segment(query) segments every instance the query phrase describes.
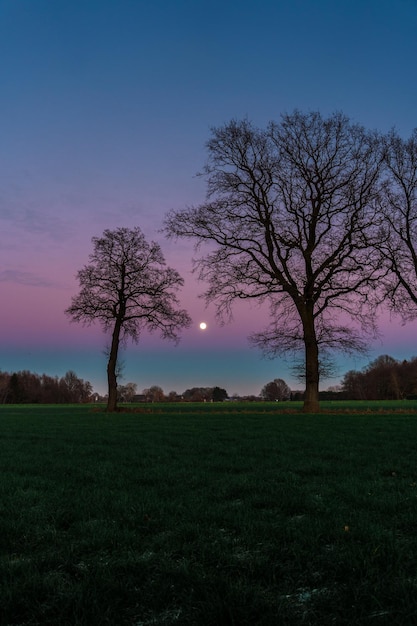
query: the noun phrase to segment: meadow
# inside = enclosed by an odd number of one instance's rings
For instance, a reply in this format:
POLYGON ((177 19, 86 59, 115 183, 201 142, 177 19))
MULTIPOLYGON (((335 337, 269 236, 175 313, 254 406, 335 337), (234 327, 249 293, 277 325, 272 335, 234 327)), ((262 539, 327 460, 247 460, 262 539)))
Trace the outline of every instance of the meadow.
POLYGON ((243 403, 142 405, 111 416, 96 406, 0 406, 0 624, 9 626, 62 625, 197 625, 345 625, 417 624, 417 402, 385 403, 324 403, 320 416, 305 415, 295 403, 243 403))

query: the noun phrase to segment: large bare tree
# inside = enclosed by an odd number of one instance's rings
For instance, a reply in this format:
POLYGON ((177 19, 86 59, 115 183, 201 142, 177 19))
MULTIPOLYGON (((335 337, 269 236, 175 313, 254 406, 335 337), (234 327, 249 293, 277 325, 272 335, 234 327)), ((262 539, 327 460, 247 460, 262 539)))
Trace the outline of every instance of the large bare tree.
POLYGON ((375 204, 381 159, 377 137, 338 113, 325 119, 317 112, 305 114, 297 111, 282 116, 280 123, 271 122, 265 130, 256 128, 247 120, 231 122, 213 130, 208 145, 208 160, 204 172, 208 185, 207 201, 199 206, 169 212, 164 227, 168 236, 192 238, 201 253, 194 262, 200 279, 207 281, 206 300, 216 302, 219 316, 230 316, 232 303, 238 299, 256 298, 270 302, 271 326, 253 337, 254 342, 269 353, 303 350, 305 366, 305 412, 319 411, 319 349, 363 349, 363 331, 372 327, 373 318, 368 307, 370 294, 379 271, 370 262, 373 254, 372 239, 377 220, 375 204), (350 314, 359 325, 346 326, 346 320, 350 314), (199 246, 205 243, 210 244, 204 253, 199 246))
POLYGON ((108 388, 108 398, 107 411, 111 412, 117 410, 117 362, 120 342, 130 338, 137 343, 141 333, 144 329, 151 331, 159 331, 164 339, 178 340, 178 331, 189 325, 191 321, 186 311, 178 308, 177 290, 184 282, 177 272, 166 265, 160 246, 154 242, 148 243, 140 229, 119 228, 115 230, 105 230, 101 238, 93 237, 94 252, 90 255, 90 263, 77 273, 81 290, 72 300, 72 305, 65 311, 73 320, 87 325, 99 321, 106 332, 111 331, 111 343, 109 351, 107 368, 108 388))
POLYGON ((384 281, 388 298, 393 310, 400 313, 405 322, 417 318, 417 128, 408 140, 404 140, 393 130, 385 139, 385 152, 386 178, 384 182, 384 194, 383 211, 385 218, 385 236, 381 237, 379 249, 390 272, 388 276, 384 281))

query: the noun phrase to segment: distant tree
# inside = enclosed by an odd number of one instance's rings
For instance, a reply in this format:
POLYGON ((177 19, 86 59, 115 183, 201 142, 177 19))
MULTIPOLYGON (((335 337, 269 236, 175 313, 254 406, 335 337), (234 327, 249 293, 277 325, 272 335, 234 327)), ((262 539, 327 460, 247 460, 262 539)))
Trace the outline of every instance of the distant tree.
POLYGON ((393 130, 385 139, 385 163, 387 175, 383 188, 384 192, 382 208, 385 218, 385 229, 384 236, 380 238, 379 251, 390 272, 389 276, 384 280, 385 291, 393 310, 399 313, 406 322, 417 317, 417 128, 408 140, 404 140, 393 130))
POLYGON ((69 370, 60 381, 63 388, 63 392, 67 399, 66 401, 73 403, 81 403, 86 402, 89 400, 92 393, 92 384, 79 378, 73 370, 69 370))
POLYGON ((161 387, 156 385, 155 385, 143 390, 143 394, 145 397, 147 402, 162 402, 165 400, 165 396, 163 391, 161 387))
POLYGON ((194 387, 190 389, 185 390, 182 396, 184 400, 191 402, 207 402, 211 401, 216 402, 220 402, 225 400, 228 398, 228 394, 226 390, 217 386, 213 387, 194 387))
POLYGON ((212 389, 212 398, 213 402, 221 402, 225 401, 228 397, 227 391, 224 389, 217 386, 212 389))
POLYGON ((118 399, 122 402, 132 402, 134 398, 137 393, 137 383, 130 382, 122 386, 118 386, 118 399))
POLYGON ((210 387, 194 387, 190 389, 186 389, 182 395, 184 399, 189 402, 197 402, 210 401, 212 398, 212 393, 213 389, 210 387))
POLYGON ((401 387, 401 397, 406 397, 417 396, 417 357, 412 357, 409 361, 403 360, 399 366, 399 375, 401 387))
POLYGON ((379 399, 400 399, 398 375, 398 361, 389 355, 381 355, 369 364, 364 371, 367 383, 367 391, 368 397, 379 399))
POLYGON ((8 403, 14 404, 27 402, 27 397, 18 373, 13 373, 10 378, 9 383, 8 394, 7 392, 8 403))
POLYGON ((170 212, 164 222, 167 236, 191 238, 199 245, 207 242, 209 249, 194 261, 199 278, 207 282, 206 300, 217 304, 218 315, 230 317, 232 304, 237 300, 255 298, 269 303, 272 321, 268 330, 252 335, 252 342, 268 354, 291 352, 304 353, 305 387, 304 411, 311 412, 319 411, 319 352, 342 349, 347 351, 362 350, 365 345, 363 331, 374 331, 374 317, 370 309, 370 294, 382 275, 373 257, 379 216, 376 205, 381 159, 379 144, 374 135, 337 113, 326 119, 316 112, 305 114, 296 111, 282 116, 281 123, 271 122, 266 130, 256 129, 248 120, 235 121, 213 130, 208 146, 208 162, 204 172, 207 179, 208 200, 199 206, 170 212), (341 312, 359 328, 339 321, 341 312))
POLYGON ((366 399, 366 386, 364 377, 363 373, 353 370, 348 370, 343 377, 342 382, 341 382, 343 391, 345 394, 347 399, 366 399))
POLYGON ((58 378, 49 376, 45 374, 39 375, 26 370, 23 370, 19 375, 21 388, 24 389, 25 402, 33 402, 37 403, 44 402, 53 402, 57 396, 58 378))
POLYGON ((9 393, 9 387, 10 375, 9 373, 0 371, 0 403, 3 403, 2 404, 7 402, 7 397, 9 393))
POLYGON ((261 391, 261 397, 266 400, 271 401, 280 401, 289 399, 291 395, 291 391, 289 387, 283 379, 276 379, 270 382, 265 385, 261 391))
POLYGON ((146 329, 152 332, 158 330, 163 338, 178 341, 179 330, 190 325, 191 321, 186 311, 178 308, 177 291, 184 281, 174 269, 167 267, 159 245, 154 242, 148 243, 140 229, 119 228, 113 231, 105 230, 102 237, 92 239, 94 250, 90 257, 90 263, 77 273, 81 289, 66 312, 72 320, 88 325, 95 322, 100 322, 104 330, 111 332, 111 342, 107 367, 108 389, 107 412, 117 411, 117 375, 116 371, 120 342, 129 339, 138 342, 142 331, 146 329))

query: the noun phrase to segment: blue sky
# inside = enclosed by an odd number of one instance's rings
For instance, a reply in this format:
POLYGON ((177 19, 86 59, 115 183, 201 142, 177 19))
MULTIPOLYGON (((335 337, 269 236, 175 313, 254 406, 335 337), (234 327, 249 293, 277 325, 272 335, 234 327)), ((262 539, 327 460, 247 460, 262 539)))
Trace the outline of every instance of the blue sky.
MULTIPOLYGON (((416 125, 417 0, 357 0, 218 1, 0 0, 0 121, 1 127, 0 174, 0 284, 2 292, 0 335, 0 369, 10 371, 25 369, 61 376, 68 368, 92 382, 99 391, 105 391, 105 365, 102 352, 106 342, 99 329, 86 329, 69 323, 63 312, 77 290, 76 273, 87 261, 92 237, 117 226, 140 226, 147 236, 160 242, 169 264, 177 268, 186 280, 182 301, 195 321, 176 349, 155 337, 144 337, 139 346, 129 346, 123 356, 125 382, 136 381, 139 390, 154 384, 181 391, 190 386, 219 384, 230 392, 258 393, 265 382, 281 376, 294 386, 285 361, 266 361, 247 344, 247 334, 263 327, 266 311, 242 306, 229 326, 221 328, 197 296, 203 289, 191 275, 192 246, 165 241, 159 231, 166 211, 204 201, 204 182, 195 175, 205 163, 205 146, 211 127, 246 116, 260 126, 295 108, 320 111, 325 115, 340 109, 354 121, 385 132, 393 126, 406 138, 416 125), (197 327, 203 317, 209 324, 204 334, 197 327)), ((403 328, 398 320, 382 319, 383 339, 372 346, 370 358, 384 352, 401 359, 416 355, 415 323, 403 328)), ((340 374, 352 367, 360 369, 369 359, 340 360, 340 374)))

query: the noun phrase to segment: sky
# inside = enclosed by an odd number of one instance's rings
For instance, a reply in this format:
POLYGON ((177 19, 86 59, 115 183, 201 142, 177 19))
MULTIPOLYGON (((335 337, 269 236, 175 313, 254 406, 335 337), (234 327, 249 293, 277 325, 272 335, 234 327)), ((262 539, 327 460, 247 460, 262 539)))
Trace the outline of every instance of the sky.
MULTIPOLYGON (((258 395, 266 382, 282 377, 293 389, 302 387, 291 375, 291 361, 265 359, 248 342, 247 335, 266 326, 267 312, 252 304, 236 307, 232 323, 221 327, 216 321, 214 307, 206 308, 200 296, 204 289, 192 273, 192 243, 167 241, 160 231, 166 211, 198 204, 205 200, 205 182, 196 175, 204 166, 210 129, 234 119, 248 118, 260 127, 297 108, 305 112, 318 110, 325 116, 340 110, 357 123, 385 132, 394 127, 406 138, 417 125, 417 0, 119 0, 0 0, 0 291, 0 371, 26 370, 60 376, 71 368, 100 393, 106 392, 105 349, 108 342, 99 326, 86 328, 69 322, 64 312, 79 289, 76 277, 92 250, 91 238, 110 228, 139 226, 147 238, 159 242, 168 264, 178 270, 186 282, 179 298, 194 320, 177 347, 153 335, 143 335, 138 345, 129 344, 122 354, 123 383, 135 382, 139 391, 152 385, 180 392, 194 386, 221 386, 231 393, 258 395), (208 324, 203 333, 198 326, 202 320, 208 324)), ((402 359, 417 355, 416 322, 402 327, 400 320, 383 314, 380 323, 382 338, 371 345, 368 357, 338 358, 338 376, 322 382, 322 388, 337 384, 348 369, 360 369, 381 353, 402 359)))

